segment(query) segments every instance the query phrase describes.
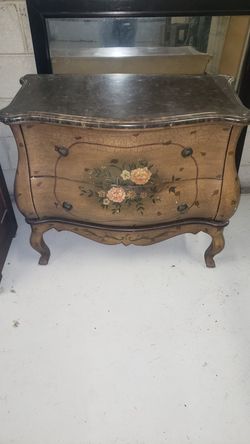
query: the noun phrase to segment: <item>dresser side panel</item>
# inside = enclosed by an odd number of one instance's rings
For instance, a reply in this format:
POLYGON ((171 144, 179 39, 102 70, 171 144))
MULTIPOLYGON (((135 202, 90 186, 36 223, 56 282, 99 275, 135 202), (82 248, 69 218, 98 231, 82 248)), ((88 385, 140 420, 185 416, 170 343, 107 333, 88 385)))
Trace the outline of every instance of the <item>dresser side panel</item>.
POLYGON ((19 125, 12 125, 11 128, 16 141, 17 146, 18 150, 18 163, 15 180, 15 199, 18 207, 20 211, 25 217, 30 218, 37 218, 36 210, 34 204, 31 188, 30 179, 30 172, 28 155, 27 154, 25 142, 21 128, 19 125))
POLYGON ((217 214, 215 220, 228 220, 235 212, 238 206, 240 197, 240 184, 238 175, 236 167, 235 156, 237 144, 240 135, 242 130, 242 126, 235 125, 232 129, 226 153, 225 160, 222 182, 222 187, 220 199, 217 214))

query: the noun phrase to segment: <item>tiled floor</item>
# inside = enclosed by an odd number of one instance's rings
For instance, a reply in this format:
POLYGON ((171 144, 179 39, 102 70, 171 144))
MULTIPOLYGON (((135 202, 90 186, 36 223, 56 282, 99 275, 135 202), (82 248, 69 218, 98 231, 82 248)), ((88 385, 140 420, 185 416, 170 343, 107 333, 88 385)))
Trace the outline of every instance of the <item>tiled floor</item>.
POLYGON ((51 232, 46 235, 52 254, 49 266, 37 266, 38 255, 28 245, 29 230, 20 216, 18 234, 12 245, 3 273, 0 300, 0 444, 244 444, 249 444, 250 434, 250 195, 243 195, 238 212, 225 232, 226 248, 216 259, 217 269, 205 269, 202 255, 210 240, 205 234, 183 236, 149 247, 103 246, 71 234, 51 232))

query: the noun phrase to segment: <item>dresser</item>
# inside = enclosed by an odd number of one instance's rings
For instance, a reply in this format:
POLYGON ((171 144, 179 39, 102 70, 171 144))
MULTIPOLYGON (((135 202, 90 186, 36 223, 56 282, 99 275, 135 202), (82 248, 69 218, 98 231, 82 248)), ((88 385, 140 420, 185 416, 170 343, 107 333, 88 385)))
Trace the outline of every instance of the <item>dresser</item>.
POLYGON ((19 153, 19 158, 15 186, 15 194, 17 205, 31 227, 31 245, 40 255, 39 264, 47 264, 51 253, 42 236, 49 229, 68 230, 102 243, 148 245, 185 233, 197 233, 202 231, 211 236, 211 244, 204 254, 207 267, 215 267, 214 256, 224 248, 223 231, 237 208, 240 192, 240 187, 235 164, 235 149, 242 128, 250 122, 250 113, 238 100, 231 85, 232 79, 224 76, 184 76, 108 74, 87 76, 73 75, 27 75, 21 79, 22 87, 10 105, 0 112, 0 121, 10 125, 15 137, 19 153))
POLYGON ((2 271, 9 249, 12 240, 16 233, 17 225, 11 202, 1 167, 0 168, 0 282, 2 277, 2 271))

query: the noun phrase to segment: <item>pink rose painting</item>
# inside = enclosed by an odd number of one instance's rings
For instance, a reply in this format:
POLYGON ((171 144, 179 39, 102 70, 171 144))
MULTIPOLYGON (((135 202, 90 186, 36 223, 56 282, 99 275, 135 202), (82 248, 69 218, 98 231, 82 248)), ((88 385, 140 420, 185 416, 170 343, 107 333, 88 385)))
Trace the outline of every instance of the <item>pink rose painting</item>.
POLYGON ((123 188, 119 187, 112 187, 107 193, 107 197, 110 201, 119 203, 123 202, 126 196, 126 194, 123 188))

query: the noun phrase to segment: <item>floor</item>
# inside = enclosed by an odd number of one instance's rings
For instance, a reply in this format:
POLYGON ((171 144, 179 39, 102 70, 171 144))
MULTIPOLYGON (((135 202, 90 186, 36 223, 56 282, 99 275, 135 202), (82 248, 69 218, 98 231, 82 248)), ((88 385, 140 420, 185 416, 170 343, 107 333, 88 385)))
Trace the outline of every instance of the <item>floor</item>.
POLYGON ((70 233, 49 232, 45 237, 53 253, 48 266, 37 266, 38 254, 28 246, 29 228, 18 214, 19 230, 11 248, 3 273, 0 302, 0 444, 249 444, 250 427, 250 195, 243 195, 238 212, 225 232, 226 248, 216 259, 217 269, 205 269, 202 254, 210 242, 206 234, 182 236, 150 247, 103 246, 70 233))

